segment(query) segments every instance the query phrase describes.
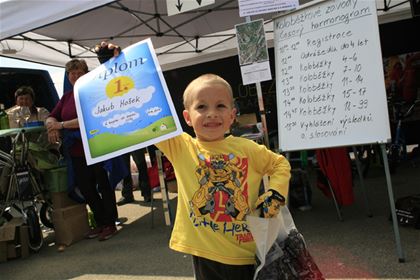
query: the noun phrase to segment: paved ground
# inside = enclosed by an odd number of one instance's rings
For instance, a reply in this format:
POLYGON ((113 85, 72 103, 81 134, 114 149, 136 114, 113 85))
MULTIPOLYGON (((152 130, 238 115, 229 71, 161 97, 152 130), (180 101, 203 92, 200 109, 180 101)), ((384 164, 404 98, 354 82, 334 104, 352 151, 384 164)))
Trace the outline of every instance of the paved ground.
MULTIPOLYGON (((388 220, 389 206, 384 173, 380 167, 374 167, 369 172, 365 181, 368 191, 373 217, 367 217, 362 197, 359 182, 355 181, 356 204, 342 208, 344 221, 339 221, 332 202, 323 196, 320 191, 314 188, 313 209, 305 212, 294 211, 293 215, 297 226, 304 236, 310 251, 327 278, 332 279, 366 278, 391 279, 420 279, 420 231, 409 228, 400 228, 402 244, 406 259, 406 263, 399 263, 397 255, 392 225, 388 220)), ((164 225, 160 199, 155 201, 157 206, 154 216, 154 225, 152 229, 150 207, 140 202, 139 192, 135 192, 137 202, 119 207, 120 217, 127 217, 127 222, 121 227, 119 233, 110 240, 103 242, 95 240, 83 240, 69 247, 62 253, 57 252, 54 242, 54 232, 45 232, 47 245, 39 252, 25 259, 19 259, 0 264, 0 279, 152 279, 192 279, 191 257, 171 251, 168 247, 170 228, 164 225)), ((392 177, 395 197, 400 197, 407 194, 419 193, 420 168, 407 164, 392 177)), ((176 204, 173 197, 172 205, 176 204)))

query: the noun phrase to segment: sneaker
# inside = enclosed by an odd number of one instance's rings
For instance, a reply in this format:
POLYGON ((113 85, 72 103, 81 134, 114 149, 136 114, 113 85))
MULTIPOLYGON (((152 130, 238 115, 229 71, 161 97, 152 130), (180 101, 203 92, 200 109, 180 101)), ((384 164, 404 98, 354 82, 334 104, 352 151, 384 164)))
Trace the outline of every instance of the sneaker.
POLYGON ((145 196, 143 197, 144 201, 145 202, 151 202, 151 196, 145 196))
POLYGON ((86 239, 91 239, 95 238, 99 236, 103 229, 103 227, 95 227, 97 228, 93 228, 88 231, 85 236, 86 239))
POLYGON ((117 203, 118 206, 126 205, 125 204, 134 202, 134 198, 132 197, 128 198, 124 197, 121 197, 119 201, 117 203))
POLYGON ((111 225, 109 226, 105 226, 102 231, 99 235, 99 241, 104 241, 110 239, 113 235, 117 233, 117 229, 115 225, 111 225))
POLYGON ((122 225, 129 220, 127 219, 129 218, 123 217, 119 218, 117 218, 116 222, 115 220, 115 225, 117 226, 122 225))

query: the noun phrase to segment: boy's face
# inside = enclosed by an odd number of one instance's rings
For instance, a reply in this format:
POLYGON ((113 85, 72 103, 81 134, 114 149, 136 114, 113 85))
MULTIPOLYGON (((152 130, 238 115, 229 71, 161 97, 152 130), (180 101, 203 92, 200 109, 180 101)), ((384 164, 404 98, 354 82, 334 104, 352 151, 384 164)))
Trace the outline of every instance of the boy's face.
POLYGON ((228 131, 235 118, 236 113, 236 109, 232 107, 232 99, 227 89, 221 85, 208 85, 199 88, 190 94, 191 102, 190 107, 183 111, 183 115, 186 123, 194 129, 197 139, 208 142, 222 140, 226 131, 228 131))

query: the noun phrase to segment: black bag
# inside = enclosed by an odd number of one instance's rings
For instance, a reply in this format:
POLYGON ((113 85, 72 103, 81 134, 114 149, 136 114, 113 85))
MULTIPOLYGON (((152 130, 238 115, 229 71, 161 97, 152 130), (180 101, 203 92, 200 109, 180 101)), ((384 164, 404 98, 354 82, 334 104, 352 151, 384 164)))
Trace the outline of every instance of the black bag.
MULTIPOLYGON (((277 239, 269 251, 266 257, 266 262, 264 266, 258 274, 257 279, 260 280, 298 280, 302 279, 313 280, 321 280, 325 279, 306 247, 303 237, 296 229, 291 231, 286 239, 282 241, 277 239)), ((257 258, 257 265, 259 265, 259 261, 257 258)))
POLYGON ((416 229, 420 229, 420 195, 412 195, 397 199, 395 204, 396 212, 397 219, 399 224, 403 226, 412 226, 416 228, 416 229))
POLYGON ((300 168, 296 168, 291 170, 291 177, 289 187, 289 199, 291 208, 296 208, 300 210, 307 210, 311 209, 312 192, 309 177, 307 171, 300 168))

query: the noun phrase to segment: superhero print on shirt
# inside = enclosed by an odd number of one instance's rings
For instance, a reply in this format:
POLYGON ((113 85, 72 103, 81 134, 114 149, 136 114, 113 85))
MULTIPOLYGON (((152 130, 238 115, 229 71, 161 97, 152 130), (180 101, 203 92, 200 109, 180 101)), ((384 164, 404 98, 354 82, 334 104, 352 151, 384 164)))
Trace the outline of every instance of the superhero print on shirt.
POLYGON ((228 222, 234 220, 239 221, 243 221, 249 212, 247 186, 245 183, 242 189, 241 187, 246 180, 247 160, 236 157, 232 154, 226 155, 213 155, 207 158, 202 154, 198 154, 199 164, 196 169, 196 174, 200 187, 194 194, 190 203, 192 211, 197 218, 209 214, 213 220, 219 222, 223 221, 228 222))

